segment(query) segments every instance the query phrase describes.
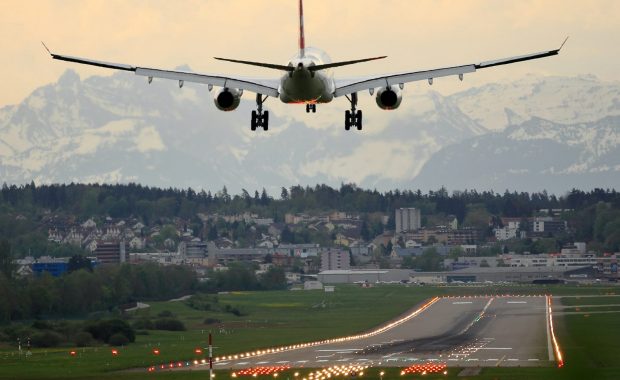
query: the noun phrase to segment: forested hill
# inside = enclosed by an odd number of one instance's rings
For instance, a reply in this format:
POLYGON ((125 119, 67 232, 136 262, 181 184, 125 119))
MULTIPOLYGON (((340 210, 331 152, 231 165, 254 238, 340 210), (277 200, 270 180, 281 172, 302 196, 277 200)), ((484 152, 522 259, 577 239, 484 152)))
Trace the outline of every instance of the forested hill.
POLYGON ((82 184, 40 185, 31 184, 22 186, 3 185, 0 191, 0 239, 8 239, 21 257, 47 243, 49 219, 56 217, 78 223, 93 218, 100 220, 107 218, 134 218, 147 225, 161 224, 173 218, 179 218, 195 231, 201 231, 204 226, 198 214, 234 215, 249 212, 265 218, 272 218, 275 223, 283 222, 286 213, 313 213, 329 211, 340 211, 360 214, 363 220, 373 213, 381 213, 390 217, 386 229, 394 229, 394 209, 402 207, 415 207, 421 210, 423 217, 455 215, 460 224, 469 220, 478 220, 484 225, 490 218, 509 217, 521 218, 535 216, 541 210, 556 209, 571 210, 563 214, 577 241, 597 241, 610 250, 620 243, 620 194, 614 190, 597 189, 589 192, 573 190, 561 197, 544 193, 506 192, 502 194, 493 192, 461 191, 450 194, 443 189, 428 192, 396 190, 382 193, 375 190, 362 189, 352 184, 344 184, 338 189, 325 185, 310 187, 295 186, 281 189, 280 194, 268 194, 265 190, 252 192, 244 191, 240 194, 229 194, 225 188, 214 193, 189 189, 164 189, 147 187, 136 184, 115 185, 82 184))
POLYGON ((97 184, 38 185, 32 184, 20 186, 4 184, 0 192, 0 205, 4 215, 8 212, 29 214, 41 211, 69 213, 81 219, 99 215, 116 218, 133 216, 147 220, 162 217, 178 217, 190 219, 200 212, 231 214, 249 211, 268 217, 274 217, 276 221, 283 220, 284 213, 324 211, 334 210, 359 213, 380 212, 390 213, 398 207, 418 207, 426 214, 443 213, 455 215, 461 222, 464 218, 468 207, 472 205, 482 205, 493 215, 509 217, 527 217, 542 209, 572 209, 576 210, 603 202, 620 206, 620 194, 614 190, 596 189, 588 192, 573 190, 562 196, 557 196, 543 193, 478 191, 474 190, 456 191, 450 194, 444 189, 426 192, 407 190, 381 192, 359 188, 354 184, 343 184, 339 189, 324 185, 309 187, 294 186, 282 189, 280 194, 269 194, 264 190, 251 193, 245 190, 240 194, 229 194, 226 187, 214 193, 189 189, 164 189, 133 184, 101 185, 97 184))

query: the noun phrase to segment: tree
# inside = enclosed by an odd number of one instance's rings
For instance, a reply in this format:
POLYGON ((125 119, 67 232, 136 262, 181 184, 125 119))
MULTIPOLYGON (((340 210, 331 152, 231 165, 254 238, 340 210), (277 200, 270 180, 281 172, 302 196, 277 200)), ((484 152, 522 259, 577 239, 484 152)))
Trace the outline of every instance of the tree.
POLYGON ((216 225, 210 225, 208 231, 208 235, 207 237, 209 241, 213 241, 217 239, 218 239, 218 233, 216 225))
POLYGON ((69 259, 68 266, 68 272, 70 273, 76 271, 80 269, 84 269, 90 272, 94 271, 93 270, 91 261, 88 258, 81 255, 74 255, 69 259))
POLYGON ((0 272, 4 274, 7 279, 12 279, 14 274, 15 268, 11 251, 11 246, 8 240, 2 239, 0 242, 0 272))
POLYGON ((267 290, 279 290, 286 289, 287 283, 285 273, 283 269, 279 267, 271 266, 260 278, 259 284, 262 289, 267 290))
POLYGON ((439 271, 442 267, 442 260, 440 256, 435 248, 430 248, 425 250, 422 254, 415 259, 415 264, 417 269, 424 271, 439 271))
POLYGON ((280 196, 282 200, 287 200, 289 199, 289 195, 288 190, 284 187, 283 186, 281 190, 281 194, 280 196))

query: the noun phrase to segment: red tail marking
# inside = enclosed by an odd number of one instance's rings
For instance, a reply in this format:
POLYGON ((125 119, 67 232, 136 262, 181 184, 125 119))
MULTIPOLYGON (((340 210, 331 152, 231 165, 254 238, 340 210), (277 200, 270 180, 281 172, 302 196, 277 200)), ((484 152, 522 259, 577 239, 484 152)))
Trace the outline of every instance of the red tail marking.
POLYGON ((301 53, 302 57, 304 54, 305 44, 304 29, 303 4, 303 0, 299 0, 299 12, 300 22, 299 20, 300 25, 300 29, 299 46, 301 53))

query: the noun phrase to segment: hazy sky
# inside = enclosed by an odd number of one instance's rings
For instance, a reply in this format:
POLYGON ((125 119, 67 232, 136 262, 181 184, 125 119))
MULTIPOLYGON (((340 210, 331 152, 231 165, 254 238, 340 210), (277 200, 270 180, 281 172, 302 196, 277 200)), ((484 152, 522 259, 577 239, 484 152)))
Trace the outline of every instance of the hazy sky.
MULTIPOLYGON (((326 50, 335 61, 388 54, 387 60, 337 69, 336 75, 345 76, 408 71, 469 63, 556 48, 568 34, 570 39, 561 56, 482 71, 466 77, 467 86, 519 77, 527 73, 560 75, 593 74, 605 80, 620 80, 620 52, 616 40, 620 34, 620 1, 526 0, 513 1, 489 0, 445 1, 383 0, 305 0, 306 44, 326 50)), ((269 70, 241 66, 214 61, 211 57, 218 56, 278 63, 283 63, 295 53, 297 46, 297 0, 0 0, 0 45, 3 58, 0 64, 0 106, 18 103, 37 87, 54 81, 69 67, 83 76, 112 74, 109 70, 50 60, 40 44, 41 40, 58 53, 151 67, 172 68, 187 63, 197 72, 267 76, 280 75, 269 70)), ((454 77, 436 81, 436 89, 444 93, 456 90, 454 77)))

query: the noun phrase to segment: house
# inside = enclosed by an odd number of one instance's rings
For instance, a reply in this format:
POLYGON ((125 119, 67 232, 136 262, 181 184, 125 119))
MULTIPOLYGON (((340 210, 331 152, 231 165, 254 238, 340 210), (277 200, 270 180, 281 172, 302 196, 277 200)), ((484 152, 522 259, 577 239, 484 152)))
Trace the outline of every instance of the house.
POLYGON ((270 240, 265 239, 265 240, 260 241, 256 246, 260 248, 267 248, 271 249, 274 248, 275 244, 270 240))
POLYGON ((287 281, 287 283, 291 284, 294 283, 299 283, 301 280, 301 274, 299 273, 289 272, 285 272, 285 276, 287 281))
POLYGON ((86 229, 91 228, 96 228, 96 224, 91 218, 81 224, 81 227, 86 229))
POLYGON ((282 223, 272 223, 268 228, 268 234, 278 239, 280 239, 282 231, 283 231, 286 226, 286 224, 282 223))
POLYGON ((319 281, 307 281, 305 282, 304 283, 304 290, 322 290, 323 288, 323 283, 319 281))

